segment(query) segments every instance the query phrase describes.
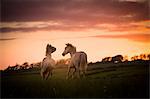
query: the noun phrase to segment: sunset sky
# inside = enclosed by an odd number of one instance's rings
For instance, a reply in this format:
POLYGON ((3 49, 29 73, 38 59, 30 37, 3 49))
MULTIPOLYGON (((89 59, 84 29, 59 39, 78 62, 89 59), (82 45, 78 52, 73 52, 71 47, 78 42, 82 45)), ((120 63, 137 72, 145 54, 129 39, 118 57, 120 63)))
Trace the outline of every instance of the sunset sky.
POLYGON ((77 47, 77 51, 84 51, 87 53, 89 62, 94 62, 99 61, 103 58, 107 56, 113 56, 118 54, 127 55, 130 57, 136 55, 143 53, 150 53, 150 0, 1 0, 1 13, 0 36, 0 69, 5 69, 9 65, 21 64, 27 61, 27 62, 32 63, 41 61, 45 56, 45 50, 47 43, 51 44, 57 48, 56 52, 53 54, 53 58, 57 60, 64 58, 69 58, 70 56, 68 55, 64 57, 61 55, 65 47, 65 43, 70 43, 77 47))

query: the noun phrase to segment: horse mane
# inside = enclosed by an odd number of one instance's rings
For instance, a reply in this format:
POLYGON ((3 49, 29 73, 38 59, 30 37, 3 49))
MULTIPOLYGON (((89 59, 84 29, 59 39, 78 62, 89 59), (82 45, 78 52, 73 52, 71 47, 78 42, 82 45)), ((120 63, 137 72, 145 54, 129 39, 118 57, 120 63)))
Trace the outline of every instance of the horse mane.
POLYGON ((69 43, 66 44, 67 48, 68 46, 72 47, 75 52, 76 52, 76 47, 69 43))
POLYGON ((51 48, 51 44, 47 44, 46 49, 46 57, 48 53, 49 51, 50 46, 51 48))
POLYGON ((69 43, 67 43, 66 46, 68 46, 76 48, 76 47, 69 43))
POLYGON ((46 55, 48 52, 49 48, 49 44, 47 44, 46 51, 46 55))

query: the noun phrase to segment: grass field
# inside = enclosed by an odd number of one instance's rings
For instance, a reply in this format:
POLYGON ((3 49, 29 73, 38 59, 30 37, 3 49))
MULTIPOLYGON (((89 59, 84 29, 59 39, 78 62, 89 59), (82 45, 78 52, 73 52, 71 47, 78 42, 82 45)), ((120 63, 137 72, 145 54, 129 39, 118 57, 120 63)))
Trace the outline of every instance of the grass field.
POLYGON ((1 96, 7 98, 11 97, 15 98, 20 97, 26 98, 27 97, 43 98, 41 97, 48 98, 54 97, 61 98, 65 98, 69 97, 78 98, 78 97, 83 98, 105 98, 110 97, 117 98, 121 97, 136 98, 148 98, 149 96, 149 61, 143 61, 145 62, 132 63, 110 64, 103 64, 99 63, 90 65, 89 68, 86 78, 78 79, 71 79, 67 80, 65 79, 66 75, 67 68, 57 68, 54 70, 54 74, 52 78, 50 78, 46 81, 43 81, 40 76, 39 71, 33 71, 14 73, 1 73, 1 96))

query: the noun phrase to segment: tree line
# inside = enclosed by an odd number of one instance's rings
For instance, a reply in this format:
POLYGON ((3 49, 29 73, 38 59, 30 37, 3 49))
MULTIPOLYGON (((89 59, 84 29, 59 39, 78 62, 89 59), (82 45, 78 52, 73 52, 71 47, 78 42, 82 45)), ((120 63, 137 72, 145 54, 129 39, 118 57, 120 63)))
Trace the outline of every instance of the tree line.
POLYGON ((117 55, 112 57, 107 57, 103 58, 101 62, 111 62, 115 63, 128 61, 131 60, 131 61, 142 60, 150 60, 150 54, 139 54, 141 55, 136 55, 131 57, 131 59, 128 58, 128 56, 117 55))
MULTIPOLYGON (((142 54, 133 56, 129 59, 128 56, 118 55, 116 55, 111 57, 107 57, 101 58, 103 59, 99 62, 106 63, 111 63, 109 62, 115 63, 126 62, 130 60, 131 61, 133 61, 140 60, 138 61, 143 60, 150 60, 150 54, 142 54)), ((33 63, 29 64, 28 62, 24 62, 24 63, 20 65, 18 64, 17 64, 14 66, 9 66, 4 70, 7 71, 22 70, 36 69, 40 69, 40 66, 41 62, 33 63)), ((66 59, 61 59, 56 61, 56 66, 59 67, 64 67, 68 65, 70 61, 70 58, 66 59)))

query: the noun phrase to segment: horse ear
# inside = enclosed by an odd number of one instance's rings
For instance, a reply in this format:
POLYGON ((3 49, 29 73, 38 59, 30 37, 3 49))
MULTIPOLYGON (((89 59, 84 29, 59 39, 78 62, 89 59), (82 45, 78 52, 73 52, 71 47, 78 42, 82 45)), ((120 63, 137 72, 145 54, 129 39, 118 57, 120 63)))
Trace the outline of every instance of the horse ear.
POLYGON ((65 44, 68 46, 71 46, 71 44, 69 43, 65 44))
POLYGON ((47 48, 49 45, 50 44, 47 44, 47 48))

